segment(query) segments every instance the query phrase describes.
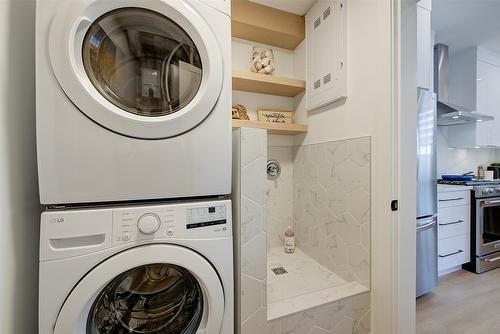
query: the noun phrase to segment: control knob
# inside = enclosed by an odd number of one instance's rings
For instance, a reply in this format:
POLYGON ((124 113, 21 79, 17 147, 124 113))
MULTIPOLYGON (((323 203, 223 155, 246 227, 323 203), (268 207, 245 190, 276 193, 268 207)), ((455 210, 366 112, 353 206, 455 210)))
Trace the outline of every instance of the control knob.
POLYGON ((147 213, 140 217, 137 222, 137 227, 140 232, 145 235, 151 235, 157 232, 160 227, 161 223, 160 218, 155 214, 151 213, 147 213))

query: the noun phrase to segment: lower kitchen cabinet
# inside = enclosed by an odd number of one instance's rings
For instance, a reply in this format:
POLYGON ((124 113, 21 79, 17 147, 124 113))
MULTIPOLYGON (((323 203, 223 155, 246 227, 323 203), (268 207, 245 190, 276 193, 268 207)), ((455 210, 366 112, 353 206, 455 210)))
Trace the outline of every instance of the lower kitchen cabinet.
POLYGON ((470 190, 452 186, 440 187, 438 193, 438 273, 440 276, 453 271, 460 269, 461 265, 470 261, 470 221, 471 217, 470 190))

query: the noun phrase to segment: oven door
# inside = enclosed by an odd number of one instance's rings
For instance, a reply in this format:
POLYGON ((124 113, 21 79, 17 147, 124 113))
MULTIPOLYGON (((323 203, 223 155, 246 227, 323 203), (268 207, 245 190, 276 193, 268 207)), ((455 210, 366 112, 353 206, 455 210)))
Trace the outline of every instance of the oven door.
POLYGON ((477 255, 482 256, 500 251, 500 197, 493 198, 477 199, 476 222, 476 239, 477 255))

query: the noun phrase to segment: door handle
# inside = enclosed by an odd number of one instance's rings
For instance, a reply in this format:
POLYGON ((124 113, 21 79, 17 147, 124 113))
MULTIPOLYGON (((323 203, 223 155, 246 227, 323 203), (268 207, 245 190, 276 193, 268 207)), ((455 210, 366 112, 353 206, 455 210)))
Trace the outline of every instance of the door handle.
POLYGON ((444 255, 439 255, 440 258, 444 258, 454 255, 459 254, 463 252, 463 250, 458 250, 458 251, 444 255))
POLYGON ((447 223, 440 223, 439 226, 445 226, 457 224, 465 222, 462 220, 458 220, 453 222, 447 223))
POLYGON ((439 199, 440 202, 445 202, 454 201, 463 200, 466 198, 460 197, 456 198, 444 199, 439 199))
POLYGON ((437 219, 435 218, 428 223, 417 227, 417 233, 429 229, 434 225, 437 223, 437 219))
POLYGON ((498 205, 500 204, 500 200, 496 200, 492 201, 485 201, 480 204, 483 206, 487 206, 498 205))
POLYGON ((490 259, 485 259, 482 261, 490 263, 493 262, 500 260, 500 256, 498 257, 497 257, 490 259))

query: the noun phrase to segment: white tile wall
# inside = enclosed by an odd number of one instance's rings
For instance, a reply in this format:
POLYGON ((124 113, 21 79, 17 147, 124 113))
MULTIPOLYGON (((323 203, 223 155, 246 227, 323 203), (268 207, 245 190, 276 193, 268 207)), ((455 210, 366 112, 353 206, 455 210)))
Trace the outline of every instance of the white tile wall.
POLYGON ((297 245, 311 257, 347 281, 356 281, 368 287, 370 279, 370 205, 371 201, 370 190, 371 141, 369 137, 294 147, 268 147, 268 158, 278 160, 282 167, 282 174, 277 180, 268 180, 268 188, 267 229, 268 247, 276 247, 282 243, 280 238, 288 225, 295 227, 297 245))
MULTIPOLYGON (((237 324, 236 333, 243 334, 363 334, 370 332, 370 293, 365 293, 338 301, 272 321, 267 321, 266 300, 266 192, 268 187, 265 171, 267 157, 266 130, 241 128, 240 136, 234 136, 240 141, 233 144, 239 157, 235 159, 239 164, 235 179, 237 192, 233 196, 233 201, 238 201, 242 204, 234 206, 240 209, 235 212, 235 223, 242 225, 234 230, 239 234, 234 237, 240 243, 235 246, 240 248, 236 261, 238 277, 236 286, 241 290, 237 292, 240 313, 237 317, 241 322, 237 324)), ((348 245, 340 238, 321 243, 316 241, 313 230, 307 230, 307 246, 313 249, 319 245, 330 245, 333 249, 339 248, 345 253, 341 256, 337 254, 340 263, 362 268, 366 261, 367 252, 363 249, 369 233, 364 226, 370 221, 359 222, 353 215, 343 221, 338 222, 337 217, 330 208, 330 199, 327 195, 327 188, 318 181, 318 165, 311 162, 326 155, 327 145, 321 147, 313 145, 302 152, 306 158, 299 167, 304 184, 300 193, 306 199, 301 207, 305 209, 304 217, 322 217, 325 212, 327 219, 321 220, 316 229, 327 233, 335 231, 335 226, 341 224, 352 224, 357 236, 350 236, 347 240, 356 242, 348 245), (314 186, 308 186, 311 180, 314 186), (356 246, 351 249, 347 246, 356 246), (343 247, 338 246, 343 242, 343 247)), ((349 161, 360 169, 364 168, 355 162, 363 162, 363 155, 368 158, 370 154, 356 148, 366 147, 366 143, 358 143, 351 145, 347 144, 348 148, 338 145, 341 151, 347 149, 349 161)), ((345 180, 346 176, 341 173, 342 177, 336 176, 333 181, 347 183, 355 187, 345 194, 336 196, 345 202, 343 213, 349 212, 348 195, 358 188, 366 186, 365 191, 369 191, 369 185, 364 184, 362 180, 353 178, 345 180)), ((334 156, 341 162, 332 164, 332 168, 348 160, 334 156)), ((363 217, 364 210, 356 210, 356 217, 363 217)), ((325 175, 335 175, 333 169, 325 175)), ((298 210, 294 215, 301 215, 298 210)), ((279 205, 278 201, 272 205, 279 205)), ((289 204, 289 198, 285 202, 289 204)))

